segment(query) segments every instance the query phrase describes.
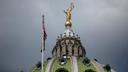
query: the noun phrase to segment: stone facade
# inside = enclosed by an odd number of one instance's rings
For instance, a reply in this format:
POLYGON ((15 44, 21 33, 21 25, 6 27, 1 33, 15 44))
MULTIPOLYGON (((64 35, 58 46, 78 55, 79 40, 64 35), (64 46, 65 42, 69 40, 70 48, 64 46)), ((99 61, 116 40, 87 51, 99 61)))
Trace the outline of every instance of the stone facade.
POLYGON ((56 44, 53 49, 52 52, 53 57, 60 57, 64 55, 70 56, 74 56, 78 57, 79 56, 84 57, 86 53, 85 49, 82 45, 80 40, 79 37, 71 36, 68 37, 64 36, 65 37, 58 38, 56 44))

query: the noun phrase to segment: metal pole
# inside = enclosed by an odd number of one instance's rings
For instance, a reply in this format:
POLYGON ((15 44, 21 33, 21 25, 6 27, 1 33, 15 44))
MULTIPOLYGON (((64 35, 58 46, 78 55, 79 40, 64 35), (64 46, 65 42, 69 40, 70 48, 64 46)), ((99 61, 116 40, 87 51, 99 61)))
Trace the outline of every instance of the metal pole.
MULTIPOLYGON (((42 71, 40 72, 43 72, 43 68, 44 56, 44 51, 42 46, 42 71)), ((43 41, 42 40, 42 42, 43 42, 43 41)))

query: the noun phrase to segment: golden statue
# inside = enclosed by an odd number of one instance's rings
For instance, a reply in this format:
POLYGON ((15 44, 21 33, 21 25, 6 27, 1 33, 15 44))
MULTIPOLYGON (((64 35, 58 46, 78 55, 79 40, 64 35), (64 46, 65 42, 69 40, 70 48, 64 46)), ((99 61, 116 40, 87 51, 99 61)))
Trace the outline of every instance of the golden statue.
POLYGON ((65 23, 66 28, 70 28, 72 24, 71 23, 71 12, 74 7, 73 3, 72 2, 70 7, 65 10, 67 11, 64 10, 65 15, 66 13, 66 25, 65 23))

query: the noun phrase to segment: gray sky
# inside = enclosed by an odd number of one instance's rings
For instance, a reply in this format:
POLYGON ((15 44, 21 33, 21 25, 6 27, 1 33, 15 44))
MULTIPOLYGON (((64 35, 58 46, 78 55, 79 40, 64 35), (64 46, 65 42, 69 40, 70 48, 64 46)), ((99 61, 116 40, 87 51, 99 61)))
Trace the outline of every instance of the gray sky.
MULTIPOLYGON (((46 15, 45 20, 45 24, 48 37, 46 43, 46 47, 45 58, 51 56, 51 52, 54 45, 55 45, 56 39, 59 34, 63 33, 65 29, 64 25, 65 19, 65 15, 62 11, 67 8, 72 0, 0 0, 0 72, 18 72, 21 70, 28 71, 35 64, 40 60, 41 60, 40 45, 41 27, 41 19, 42 21, 41 15, 44 14, 46 15)), ((79 34, 80 37, 83 45, 86 49, 87 53, 88 58, 94 58, 98 59, 100 63, 107 64, 109 64, 117 70, 117 72, 128 72, 127 68, 128 66, 128 55, 127 57, 128 51, 128 0, 76 0, 75 3, 75 7, 73 11, 72 20, 73 25, 72 28, 75 33, 79 34)))

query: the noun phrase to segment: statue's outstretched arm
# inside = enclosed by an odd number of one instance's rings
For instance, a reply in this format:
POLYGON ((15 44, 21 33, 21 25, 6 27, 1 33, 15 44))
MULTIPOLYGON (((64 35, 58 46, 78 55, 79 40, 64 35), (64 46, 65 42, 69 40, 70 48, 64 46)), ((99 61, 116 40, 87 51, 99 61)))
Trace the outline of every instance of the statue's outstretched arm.
POLYGON ((64 9, 64 13, 67 14, 67 13, 64 9))

